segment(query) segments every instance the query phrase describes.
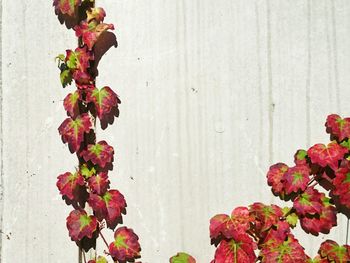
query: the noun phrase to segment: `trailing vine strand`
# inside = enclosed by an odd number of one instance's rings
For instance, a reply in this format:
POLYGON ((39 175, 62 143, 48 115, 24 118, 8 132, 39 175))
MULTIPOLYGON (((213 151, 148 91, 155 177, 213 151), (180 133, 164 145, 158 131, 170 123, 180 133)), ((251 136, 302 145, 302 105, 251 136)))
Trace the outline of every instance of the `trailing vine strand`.
POLYGON ((74 172, 67 172, 58 176, 57 186, 66 203, 74 207, 67 218, 67 227, 71 238, 79 248, 79 261, 87 261, 85 252, 96 247, 96 239, 100 236, 107 247, 105 254, 99 256, 95 255, 88 263, 106 263, 109 256, 115 262, 127 262, 139 258, 141 249, 137 236, 132 229, 125 227, 117 227, 122 221, 122 215, 126 213, 126 202, 123 195, 117 190, 110 189, 109 172, 113 169, 114 149, 105 140, 97 141, 95 131, 97 119, 104 130, 119 114, 118 105, 120 101, 116 93, 108 86, 96 88, 97 64, 98 64, 95 46, 99 43, 103 43, 106 34, 115 28, 112 24, 107 24, 103 22, 106 15, 103 8, 95 7, 94 1, 88 0, 54 0, 53 4, 60 21, 73 29, 78 40, 78 47, 74 50, 67 50, 65 55, 61 54, 57 56, 61 82, 63 87, 76 85, 76 90, 68 94, 64 100, 64 106, 68 116, 63 122, 58 129, 64 143, 68 143, 70 153, 76 153, 79 162, 74 172), (102 233, 106 227, 114 231, 114 240, 109 244, 102 233))
MULTIPOLYGON (((104 24, 105 12, 101 7, 95 7, 94 0, 54 0, 53 5, 60 21, 68 27, 73 29, 78 40, 78 48, 57 56, 61 82, 63 87, 76 85, 76 90, 66 96, 63 103, 68 116, 58 129, 64 143, 67 143, 71 153, 76 153, 79 162, 74 172, 65 172, 58 176, 57 186, 65 202, 74 208, 67 217, 66 225, 71 238, 79 248, 79 261, 86 263, 107 263, 109 258, 118 263, 133 262, 140 257, 141 248, 137 236, 131 228, 118 226, 122 223, 122 215, 126 213, 126 202, 123 195, 118 190, 110 189, 109 173, 113 168, 114 148, 105 141, 96 139, 95 129, 99 122, 103 130, 118 117, 120 100, 115 92, 108 85, 97 89, 96 82, 98 61, 109 46, 97 50, 96 46, 106 41, 106 37, 114 28, 113 24, 104 24), (107 247, 103 255, 97 255, 95 251, 92 258, 87 259, 85 252, 95 248, 98 236, 107 247), (110 243, 105 239, 103 231, 108 228, 114 231, 114 240, 110 243)), ((346 245, 342 246, 331 240, 327 240, 322 243, 316 257, 312 259, 305 253, 304 249, 292 233, 292 229, 299 223, 305 232, 316 236, 321 233, 328 234, 333 227, 337 225, 337 216, 340 212, 350 218, 350 119, 333 114, 328 116, 326 123, 326 130, 330 135, 331 141, 328 145, 317 144, 306 150, 298 150, 294 157, 294 165, 290 167, 282 162, 271 166, 267 174, 267 183, 272 189, 273 194, 283 200, 293 202, 292 206, 283 208, 276 205, 267 205, 257 202, 247 207, 236 207, 230 215, 220 214, 211 218, 209 228, 211 243, 217 247, 212 263, 238 263, 269 262, 299 263, 350 262, 350 248, 348 244, 349 221, 347 222, 346 245)), ((188 254, 181 252, 169 259, 171 263, 195 263, 196 259, 188 254)))

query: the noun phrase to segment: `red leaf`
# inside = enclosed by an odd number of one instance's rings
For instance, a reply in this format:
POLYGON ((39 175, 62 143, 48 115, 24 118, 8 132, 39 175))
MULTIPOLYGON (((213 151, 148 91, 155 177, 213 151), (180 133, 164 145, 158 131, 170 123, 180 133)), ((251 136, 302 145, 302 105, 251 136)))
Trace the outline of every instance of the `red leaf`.
POLYGON ((108 115, 114 107, 118 107, 118 104, 120 104, 120 101, 117 95, 118 94, 115 94, 111 88, 107 87, 103 87, 102 89, 96 89, 96 88, 87 94, 87 100, 88 102, 92 102, 95 106, 97 114, 100 120, 105 119, 106 115, 108 115))
POLYGON ((339 115, 334 114, 327 116, 326 126, 328 134, 329 133, 340 141, 342 141, 347 138, 350 138, 350 118, 346 118, 342 119, 339 115))
POLYGON ((196 263, 196 260, 190 255, 186 253, 181 252, 179 253, 178 253, 174 256, 170 258, 169 262, 172 263, 196 263))
POLYGON ((285 191, 288 195, 294 192, 295 193, 305 190, 310 180, 309 176, 310 170, 308 166, 306 165, 298 165, 293 167, 288 169, 288 170, 283 176, 282 180, 284 185, 285 191))
POLYGON ((97 41, 100 35, 104 32, 110 29, 110 30, 114 30, 114 25, 112 24, 101 23, 105 17, 105 13, 103 9, 101 8, 97 8, 99 9, 91 9, 93 10, 87 12, 87 20, 80 23, 80 25, 73 27, 76 32, 76 36, 78 37, 82 37, 84 43, 88 46, 89 50, 91 50, 97 41))
POLYGON ((350 260, 350 246, 346 245, 342 246, 339 246, 335 241, 329 240, 325 240, 321 245, 318 253, 324 258, 327 258, 329 262, 349 262, 350 260))
POLYGON ((74 16, 75 15, 75 11, 78 5, 79 6, 81 4, 81 0, 55 0, 53 1, 53 5, 55 8, 55 12, 57 16, 59 13, 66 14, 70 16, 74 16))
POLYGON ((332 141, 332 142, 328 144, 328 146, 323 145, 325 144, 317 144, 311 147, 308 151, 308 155, 313 163, 320 165, 322 167, 326 167, 327 165, 335 171, 338 167, 338 161, 341 160, 348 151, 347 149, 339 145, 336 141, 332 141))
POLYGON ((287 239, 282 241, 278 240, 272 243, 270 239, 269 242, 263 244, 260 252, 261 262, 266 263, 273 263, 277 262, 290 263, 305 263, 307 259, 304 249, 294 237, 294 236, 290 234, 287 239))
POLYGON ((140 257, 140 252, 141 250, 140 245, 138 241, 138 237, 133 231, 133 230, 126 227, 121 227, 116 230, 114 236, 114 242, 112 242, 109 246, 109 251, 112 257, 116 259, 121 262, 125 262, 126 261, 130 262, 139 257, 140 257))
POLYGON ((69 172, 62 174, 57 177, 58 180, 56 184, 61 194, 71 200, 78 200, 79 198, 79 192, 80 194, 79 188, 85 184, 84 179, 81 175, 81 174, 77 172, 73 174, 69 172))
POLYGON ((321 197, 322 202, 322 209, 320 215, 300 217, 300 223, 302 228, 306 233, 310 233, 317 236, 318 236, 319 233, 329 234, 331 228, 337 225, 337 211, 335 207, 329 203, 330 198, 325 197, 326 196, 322 193, 321 192, 322 198, 321 197))
POLYGON ((254 225, 255 231, 258 236, 263 236, 266 234, 262 232, 264 232, 270 229, 272 226, 277 224, 283 215, 282 209, 276 205, 272 205, 268 206, 261 203, 253 203, 255 204, 251 205, 249 210, 250 214, 255 220, 256 221, 252 222, 254 225))
POLYGON ((98 223, 97 222, 96 218, 93 216, 88 216, 86 212, 83 210, 73 210, 69 215, 67 218, 67 227, 69 231, 69 235, 73 241, 79 241, 84 237, 92 238, 93 233, 97 230, 98 223))
POLYGON ((84 140, 84 134, 89 132, 92 126, 91 120, 88 114, 86 113, 85 113, 80 116, 78 116, 74 121, 72 118, 68 118, 62 123, 58 129, 59 133, 62 137, 63 142, 68 143, 70 148, 71 152, 76 152, 80 147, 81 142, 84 140))
POLYGON ((279 221, 278 223, 271 228, 270 229, 267 234, 264 240, 264 245, 271 243, 281 242, 285 241, 288 236, 290 233, 290 225, 285 221, 279 221))
MULTIPOLYGON (((83 89, 91 87, 93 84, 93 80, 91 76, 88 72, 88 70, 90 67, 90 61, 94 59, 92 52, 88 51, 86 46, 75 49, 75 51, 69 50, 66 51, 65 64, 62 65, 63 71, 61 72, 65 72, 68 70, 70 74, 67 75, 68 81, 70 75, 72 76, 76 82, 78 89, 83 89)), ((61 78, 62 80, 62 75, 61 78)))
POLYGON ((86 19, 88 23, 93 21, 94 20, 99 23, 99 22, 103 22, 104 18, 105 18, 106 14, 103 8, 99 7, 95 8, 92 8, 86 12, 87 16, 87 19, 86 19))
POLYGON ((237 234, 233 239, 228 241, 222 240, 215 253, 215 263, 254 263, 256 259, 256 256, 254 252, 256 245, 253 241, 248 235, 244 233, 237 234))
POLYGON ((332 197, 336 197, 339 203, 349 209, 350 209, 350 170, 349 163, 348 161, 346 162, 342 162, 341 166, 335 173, 335 177, 333 180, 334 189, 330 192, 332 197))
POLYGON ((307 214, 311 215, 320 214, 322 210, 323 206, 321 197, 325 197, 318 190, 310 187, 303 193, 297 197, 294 201, 293 206, 295 209, 298 215, 302 216, 306 216, 307 214))
POLYGON ((85 161, 91 161, 94 165, 98 165, 102 168, 104 168, 105 167, 107 163, 111 163, 113 160, 114 151, 113 147, 108 145, 106 141, 100 141, 99 143, 93 144, 88 145, 86 150, 83 150, 80 155, 80 156, 84 158, 85 161))
POLYGON ((210 239, 216 239, 222 235, 226 238, 233 238, 233 232, 244 232, 249 229, 249 225, 251 218, 249 215, 249 210, 245 207, 236 207, 232 212, 230 218, 228 215, 220 214, 213 217, 210 221, 210 239))
POLYGON ((78 114, 79 116, 79 100, 81 99, 79 91, 78 90, 73 93, 69 93, 64 100, 64 107, 65 109, 72 118, 75 118, 78 114))
POLYGON ((88 180, 88 184, 92 192, 97 194, 100 195, 104 194, 109 188, 110 180, 109 182, 107 172, 101 172, 93 176, 91 176, 88 180))
POLYGON ((307 163, 307 152, 304 150, 301 149, 297 151, 294 156, 294 163, 297 165, 306 165, 307 163))
POLYGON ((88 202, 92 208, 95 214, 99 221, 106 220, 108 227, 113 229, 119 222, 123 212, 125 215, 126 202, 123 195, 119 191, 115 190, 108 190, 104 195, 90 194, 88 202))
POLYGON ((271 166, 267 174, 268 185, 272 187, 272 190, 275 195, 283 195, 284 191, 284 186, 282 182, 282 179, 284 175, 288 170, 289 168, 286 164, 282 163, 278 163, 276 164, 271 166))

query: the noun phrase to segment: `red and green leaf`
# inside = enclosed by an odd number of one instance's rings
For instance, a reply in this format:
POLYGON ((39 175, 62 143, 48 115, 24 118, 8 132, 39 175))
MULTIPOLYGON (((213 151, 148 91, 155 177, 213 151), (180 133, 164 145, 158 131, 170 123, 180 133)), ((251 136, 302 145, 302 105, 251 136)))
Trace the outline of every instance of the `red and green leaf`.
POLYGON ((292 208, 286 207, 282 209, 283 213, 283 219, 284 217, 287 223, 288 223, 291 228, 293 228, 295 227, 297 223, 299 218, 297 214, 291 210, 294 208, 292 208))
POLYGON ((267 174, 267 177, 268 185, 272 187, 272 190, 275 195, 278 195, 283 196, 284 192, 284 185, 282 181, 282 179, 284 175, 288 170, 289 168, 286 164, 282 163, 278 163, 276 164, 271 166, 267 174))
POLYGON ((90 61, 94 59, 92 52, 88 51, 86 46, 79 48, 75 49, 75 51, 69 50, 66 51, 66 56, 64 61, 65 63, 61 65, 61 81, 64 87, 66 86, 69 81, 73 78, 77 85, 78 89, 84 89, 93 87, 93 80, 91 74, 88 73, 88 69, 90 68, 90 61))
POLYGON ((103 22, 104 18, 105 18, 106 14, 103 8, 99 7, 95 8, 92 8, 86 12, 87 16, 87 19, 86 19, 88 23, 93 21, 94 19, 98 24, 99 22, 103 22))
POLYGON ((248 235, 244 233, 236 234, 233 239, 229 240, 222 240, 215 253, 215 257, 214 262, 217 263, 239 263, 237 262, 254 263, 256 260, 256 256, 254 252, 256 245, 253 241, 248 235))
POLYGON ((102 120, 105 119, 108 114, 110 113, 113 108, 118 108, 118 104, 120 104, 120 101, 116 93, 109 87, 104 87, 100 90, 96 88, 87 94, 87 101, 93 103, 95 107, 97 115, 101 121, 102 120))
MULTIPOLYGON (((114 30, 114 26, 115 25, 111 24, 102 23, 96 20, 91 20, 90 22, 84 21, 82 21, 79 25, 74 27, 75 32, 77 37, 82 37, 83 42, 86 44, 90 51, 93 47, 102 33, 106 32, 108 30, 114 30)), ((102 17, 98 17, 99 19, 102 17)))
POLYGON ((109 246, 109 252, 112 257, 117 260, 121 262, 132 261, 135 259, 140 257, 140 252, 141 250, 140 245, 138 239, 139 239, 132 229, 125 227, 121 227, 116 230, 114 236, 114 242, 112 242, 109 246))
POLYGON ((218 238, 222 236, 226 238, 232 238, 235 231, 236 232, 244 232, 248 230, 251 219, 248 208, 244 207, 236 207, 232 212, 230 218, 228 215, 220 214, 213 217, 210 221, 210 239, 214 239, 218 238))
POLYGON ((75 14, 76 8, 81 4, 81 0, 55 0, 53 1, 53 5, 55 8, 55 12, 57 16, 59 13, 64 14, 66 14, 70 16, 74 16, 75 14))
POLYGON ((337 138, 340 142, 347 138, 350 138, 350 118, 342 118, 338 115, 334 114, 327 116, 326 127, 326 131, 332 135, 332 136, 337 138))
POLYGON ((297 151, 294 156, 294 163, 297 165, 306 165, 307 163, 307 151, 306 151, 302 149, 301 149, 297 151))
POLYGON ((84 134, 89 132, 92 126, 92 123, 90 118, 88 114, 85 113, 80 116, 79 116, 75 119, 69 118, 65 119, 58 129, 64 143, 68 143, 71 152, 75 152, 80 149, 80 144, 83 142, 84 138, 84 134))
POLYGON ((196 260, 190 255, 186 253, 180 252, 178 253, 174 256, 170 258, 169 262, 172 263, 196 263, 196 260))
POLYGON ((262 232, 264 232, 270 229, 272 226, 277 224, 282 216, 283 216, 283 212, 281 208, 275 205, 272 205, 268 206, 261 203, 253 203, 255 204, 251 205, 249 211, 252 218, 254 218, 254 221, 252 221, 254 228, 255 231, 258 236, 263 236, 266 234, 262 232))
POLYGON ((293 206, 299 216, 306 216, 307 214, 312 215, 320 214, 322 211, 323 206, 322 201, 322 197, 325 197, 318 190, 311 187, 308 187, 306 191, 301 194, 294 200, 293 205, 293 206))
POLYGON ((73 174, 69 172, 62 174, 57 177, 58 180, 56 184, 59 190, 62 195, 67 197, 70 200, 77 200, 79 199, 80 189, 85 184, 84 179, 81 175, 81 174, 77 172, 73 174))
POLYGON ((108 263, 107 259, 104 257, 103 256, 99 256, 96 260, 91 260, 87 263, 108 263))
POLYGON ((86 150, 83 150, 80 155, 80 156, 84 158, 85 161, 91 161, 94 165, 98 165, 99 167, 104 168, 107 164, 112 162, 113 160, 114 150, 112 146, 108 145, 106 141, 100 141, 99 143, 93 144, 88 145, 86 150))
POLYGON ((73 210, 69 215, 67 218, 67 227, 69 231, 69 235, 73 241, 80 241, 83 237, 91 238, 97 229, 98 224, 96 219, 94 216, 90 216, 83 210, 73 210))
POLYGON ((95 214, 99 221, 105 219, 108 227, 113 229, 120 221, 122 214, 125 214, 126 202, 123 195, 119 191, 115 190, 110 190, 102 195, 92 194, 91 192, 88 202, 92 208, 95 214))
POLYGON ((319 254, 320 254, 322 258, 327 258, 329 262, 345 263, 350 261, 350 246, 346 245, 342 246, 338 245, 335 241, 329 240, 325 240, 321 245, 319 250, 319 254))
POLYGON ((266 263, 305 263, 307 259, 304 249, 294 237, 291 233, 286 240, 280 240, 274 241, 276 240, 270 240, 262 245, 262 250, 261 248, 260 254, 261 262, 266 263))
POLYGON ((94 193, 98 195, 103 195, 109 188, 110 181, 109 181, 107 172, 101 172, 93 176, 91 176, 88 180, 88 184, 92 193, 94 193))
POLYGON ((318 236, 319 233, 327 234, 330 232, 331 228, 337 225, 337 211, 335 207, 331 204, 330 203, 330 199, 326 197, 322 193, 322 209, 320 214, 313 215, 309 215, 300 218, 300 223, 302 228, 306 233, 310 233, 314 235, 318 236))
POLYGON ((341 164, 340 168, 335 172, 335 177, 333 180, 334 189, 332 189, 331 194, 332 197, 336 197, 337 201, 343 206, 349 209, 350 209, 350 165, 349 161, 343 161, 341 164))
POLYGON ((79 113, 79 101, 81 98, 79 91, 78 90, 76 91, 68 94, 64 100, 64 107, 70 117, 75 118, 79 113))
POLYGON ((310 158, 312 163, 317 164, 322 167, 330 166, 329 167, 334 170, 337 170, 339 161, 344 158, 344 156, 348 151, 349 150, 344 147, 343 147, 336 142, 337 141, 332 141, 332 142, 328 144, 328 146, 323 145, 325 144, 317 144, 313 146, 309 149, 307 153, 310 158))
POLYGON ((306 165, 298 165, 288 169, 288 171, 283 175, 282 179, 284 186, 284 187, 286 194, 296 193, 300 191, 304 191, 307 187, 308 184, 310 180, 309 176, 310 170, 308 166, 306 165))

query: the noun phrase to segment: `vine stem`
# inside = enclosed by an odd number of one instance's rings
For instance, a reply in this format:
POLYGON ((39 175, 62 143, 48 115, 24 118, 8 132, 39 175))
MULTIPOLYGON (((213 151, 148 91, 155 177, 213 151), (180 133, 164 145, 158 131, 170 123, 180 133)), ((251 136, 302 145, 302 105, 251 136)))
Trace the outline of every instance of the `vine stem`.
POLYGON ((107 242, 101 231, 100 230, 99 234, 103 240, 108 250, 109 250, 109 247, 107 242))
POLYGON ((346 245, 348 245, 348 241, 349 231, 349 218, 347 219, 347 223, 346 238, 346 243, 345 241, 346 245))
POLYGON ((86 261, 86 256, 84 250, 82 254, 83 254, 84 263, 88 263, 86 261))

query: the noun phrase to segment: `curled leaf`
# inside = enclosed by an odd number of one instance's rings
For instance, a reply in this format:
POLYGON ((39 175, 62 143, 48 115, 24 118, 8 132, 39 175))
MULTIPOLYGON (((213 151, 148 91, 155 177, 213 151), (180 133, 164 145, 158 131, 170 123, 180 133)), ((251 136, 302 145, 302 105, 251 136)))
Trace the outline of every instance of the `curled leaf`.
POLYGON ((112 257, 116 259, 121 262, 126 262, 126 261, 130 262, 139 257, 140 257, 140 252, 141 250, 140 245, 138 239, 139 239, 132 229, 125 227, 121 227, 116 230, 114 236, 114 242, 112 242, 109 246, 109 251, 112 257))
POLYGON ((92 238, 93 234, 97 229, 98 224, 96 219, 94 216, 90 216, 83 210, 73 210, 69 215, 67 218, 67 227, 69 231, 69 235, 73 241, 79 241, 83 238, 85 237, 92 238))
POLYGON ((93 21, 94 20, 99 23, 99 22, 103 22, 104 18, 105 18, 106 14, 103 8, 99 7, 95 8, 92 8, 88 10, 87 9, 86 15, 87 13, 87 22, 89 23, 93 21))

